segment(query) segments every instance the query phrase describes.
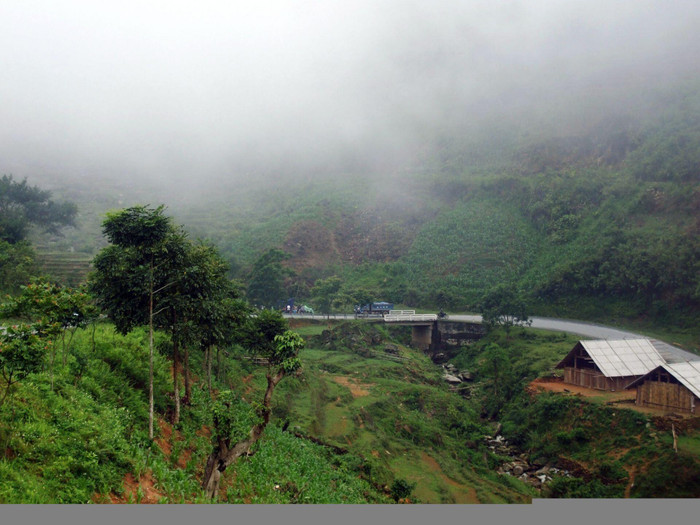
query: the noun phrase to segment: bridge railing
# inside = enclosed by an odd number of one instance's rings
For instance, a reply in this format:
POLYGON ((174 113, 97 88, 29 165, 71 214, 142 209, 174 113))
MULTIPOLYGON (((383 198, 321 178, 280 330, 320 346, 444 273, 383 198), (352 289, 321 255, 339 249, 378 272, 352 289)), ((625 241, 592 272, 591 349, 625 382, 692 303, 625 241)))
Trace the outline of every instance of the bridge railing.
POLYGON ((415 310, 390 310, 388 314, 386 314, 392 316, 405 315, 413 315, 417 314, 415 310))
POLYGON ((400 322, 431 321, 437 321, 437 314, 417 314, 397 315, 389 314, 384 317, 384 322, 400 322))

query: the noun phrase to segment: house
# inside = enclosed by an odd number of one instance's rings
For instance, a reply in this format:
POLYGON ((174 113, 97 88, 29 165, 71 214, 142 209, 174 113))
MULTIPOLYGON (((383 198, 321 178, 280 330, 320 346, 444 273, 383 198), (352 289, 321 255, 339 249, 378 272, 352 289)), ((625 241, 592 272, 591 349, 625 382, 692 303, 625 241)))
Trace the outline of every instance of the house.
POLYGON ((663 364, 658 366, 640 378, 631 383, 628 388, 637 387, 636 405, 658 408, 670 411, 678 411, 696 414, 700 411, 700 359, 686 362, 663 364))
POLYGON ((677 347, 664 342, 652 339, 651 342, 654 347, 662 357, 666 363, 677 363, 700 360, 700 355, 695 354, 681 349, 677 347))
POLYGON ((621 391, 633 381, 643 376, 652 370, 666 362, 649 339, 623 339, 621 340, 601 340, 579 341, 561 362, 555 368, 564 369, 564 382, 571 384, 600 390, 621 391))

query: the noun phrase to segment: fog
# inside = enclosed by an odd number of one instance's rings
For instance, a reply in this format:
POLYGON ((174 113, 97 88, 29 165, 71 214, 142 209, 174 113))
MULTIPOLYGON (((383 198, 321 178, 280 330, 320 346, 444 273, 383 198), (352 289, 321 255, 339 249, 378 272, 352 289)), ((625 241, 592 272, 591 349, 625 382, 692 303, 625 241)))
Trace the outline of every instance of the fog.
POLYGON ((189 1, 8 0, 0 3, 0 173, 31 179, 150 182, 174 189, 194 182, 202 189, 223 180, 268 180, 300 173, 313 177, 378 170, 397 171, 410 165, 447 135, 468 142, 492 131, 576 133, 606 114, 640 111, 648 97, 672 84, 697 78, 700 52, 700 2, 688 0, 531 0, 500 2, 489 0, 453 0, 189 1))

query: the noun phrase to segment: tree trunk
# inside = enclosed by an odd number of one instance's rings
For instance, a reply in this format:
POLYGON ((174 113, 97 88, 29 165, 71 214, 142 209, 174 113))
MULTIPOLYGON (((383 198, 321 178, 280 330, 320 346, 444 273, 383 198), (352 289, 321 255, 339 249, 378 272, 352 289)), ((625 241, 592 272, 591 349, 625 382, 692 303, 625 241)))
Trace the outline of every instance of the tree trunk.
POLYGON ((50 385, 51 391, 53 391, 54 385, 54 367, 56 351, 55 344, 52 344, 52 350, 50 364, 50 385))
POLYGON ((12 377, 13 373, 11 371, 9 375, 9 376, 6 377, 4 373, 2 374, 4 379, 6 383, 6 387, 3 395, 1 399, 0 400, 0 407, 3 405, 8 396, 11 387, 13 383, 12 382, 12 377))
POLYGON ((179 423, 180 415, 180 397, 178 379, 178 371, 180 363, 179 354, 179 344, 176 337, 173 340, 173 393, 174 395, 175 409, 172 420, 172 424, 175 425, 179 423))
POLYGON ((61 339, 62 341, 62 360, 63 368, 64 366, 65 368, 67 359, 66 354, 66 340, 65 342, 66 329, 64 329, 62 333, 61 339))
POLYGON ((153 327, 153 259, 151 256, 150 271, 149 296, 149 439, 153 441, 154 435, 153 425, 154 421, 154 377, 153 362, 154 358, 153 327))
POLYGON ((676 425, 672 424, 673 448, 675 453, 678 453, 677 440, 677 435, 675 430, 675 426, 676 425))
POLYGON ((184 366, 183 368, 184 380, 185 394, 183 402, 187 405, 189 405, 191 392, 191 387, 189 373, 189 350, 188 346, 185 346, 184 353, 184 358, 183 362, 184 366))
POLYGON ((234 462, 241 456, 248 453, 250 449, 261 436, 270 420, 270 406, 274 389, 286 373, 281 369, 273 376, 268 373, 267 378, 268 385, 263 400, 263 421, 251 428, 247 439, 238 442, 229 450, 228 445, 228 439, 220 439, 208 459, 202 483, 202 488, 208 498, 213 499, 217 497, 219 489, 221 474, 234 462))
POLYGON ((207 349, 207 378, 208 390, 211 397, 212 391, 212 374, 211 376, 212 370, 212 348, 210 345, 207 349))

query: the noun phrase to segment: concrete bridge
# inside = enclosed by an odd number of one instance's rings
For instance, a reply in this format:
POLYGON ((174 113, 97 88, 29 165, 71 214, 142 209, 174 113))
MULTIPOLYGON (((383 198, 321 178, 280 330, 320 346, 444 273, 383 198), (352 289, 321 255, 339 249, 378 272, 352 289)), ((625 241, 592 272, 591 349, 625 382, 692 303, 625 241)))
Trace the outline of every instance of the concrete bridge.
MULTIPOLYGON (((428 353, 435 360, 446 359, 464 343, 477 340, 485 334, 481 315, 451 314, 448 320, 438 320, 437 314, 417 314, 413 311, 393 311, 402 313, 394 317, 388 315, 384 318, 380 317, 365 319, 371 322, 381 322, 413 326, 412 345, 428 353)), ((615 328, 583 321, 532 317, 531 328, 564 332, 593 339, 631 339, 648 338, 648 336, 615 328)), ((346 314, 333 314, 325 316, 302 314, 285 315, 285 317, 348 320, 356 318, 353 313, 346 314)), ((693 360, 698 358, 698 354, 680 349, 677 345, 664 342, 666 347, 680 360, 693 360)))
POLYGON ((449 321, 445 319, 439 319, 437 314, 417 314, 412 310, 393 310, 383 317, 384 322, 394 325, 407 325, 412 327, 412 346, 429 354, 434 360, 442 354, 445 358, 449 358, 450 350, 457 350, 466 342, 477 340, 484 335, 485 331, 481 323, 460 322, 449 321))

